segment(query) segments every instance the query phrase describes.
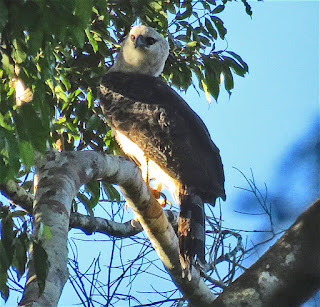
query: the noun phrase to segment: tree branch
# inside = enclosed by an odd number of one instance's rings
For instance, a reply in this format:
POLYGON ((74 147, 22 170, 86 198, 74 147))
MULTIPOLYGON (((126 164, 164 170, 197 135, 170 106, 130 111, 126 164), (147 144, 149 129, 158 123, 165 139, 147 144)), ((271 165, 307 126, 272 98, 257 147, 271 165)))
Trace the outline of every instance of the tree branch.
POLYGON ((11 180, 8 181, 8 182, 0 184, 0 192, 7 198, 16 205, 19 206, 25 210, 29 213, 32 214, 32 210, 33 206, 34 196, 16 183, 15 181, 11 180))
POLYGON ((88 235, 90 235, 96 232, 116 237, 129 237, 134 235, 142 231, 143 229, 140 223, 135 223, 133 227, 131 220, 124 223, 120 223, 102 218, 88 215, 84 215, 77 212, 72 212, 70 218, 70 228, 75 228, 79 229, 83 231, 88 235))
POLYGON ((56 306, 68 276, 67 263, 67 238, 72 200, 78 192, 80 186, 94 179, 102 179, 110 183, 118 183, 128 203, 134 211, 173 280, 188 300, 196 306, 208 304, 213 301, 214 295, 205 284, 197 270, 193 269, 191 282, 182 278, 178 247, 178 240, 176 235, 161 207, 152 194, 151 189, 143 182, 139 168, 132 161, 120 156, 109 156, 95 151, 83 151, 79 152, 66 152, 60 153, 50 152, 41 163, 39 170, 39 182, 34 204, 34 237, 38 237, 41 224, 50 227, 52 238, 41 237, 41 242, 48 255, 49 269, 44 292, 39 297, 32 256, 29 262, 28 269, 27 283, 21 305, 28 304, 28 306, 48 306, 48 302, 56 306))
MULTIPOLYGON (((130 237, 142 231, 143 229, 139 221, 135 221, 131 220, 124 223, 115 222, 104 218, 86 215, 76 212, 71 212, 69 224, 69 228, 76 228, 81 230, 88 235, 90 235, 96 232, 117 237, 130 237)), ((12 180, 10 180, 6 183, 0 184, 0 190, 4 196, 17 206, 21 207, 27 212, 32 215, 33 208, 34 196, 29 192, 28 192, 18 184, 12 180)), ((171 210, 163 210, 170 223, 176 229, 178 222, 179 212, 171 210)))
MULTIPOLYGON (((46 288, 42 296, 38 299, 38 288, 34 278, 34 270, 31 259, 29 266, 28 280, 21 304, 36 302, 45 307, 48 301, 57 303, 68 274, 66 265, 67 253, 67 233, 69 228, 68 224, 72 200, 81 185, 93 179, 103 178, 111 183, 117 183, 122 186, 123 193, 142 223, 154 246, 172 277, 174 281, 190 301, 204 306, 211 296, 203 282, 197 275, 196 271, 192 270, 193 276, 191 283, 181 277, 181 270, 178 258, 178 246, 175 234, 163 213, 161 208, 141 178, 140 172, 134 164, 123 157, 115 156, 109 156, 90 151, 73 153, 50 153, 42 164, 39 174, 40 179, 34 209, 35 214, 34 235, 38 234, 40 222, 50 227, 53 236, 49 239, 42 238, 42 244, 48 254, 50 266, 46 288), (200 295, 206 296, 201 300, 200 295)), ((300 304, 312 296, 320 288, 320 246, 319 242, 320 234, 320 199, 304 212, 278 241, 251 267, 226 289, 210 306, 267 305, 277 304, 294 306, 300 304)), ((135 232, 129 222, 116 227, 109 221, 99 218, 93 218, 72 212, 71 225, 80 227, 86 232, 98 231, 111 235, 128 235, 135 232), (96 224, 90 225, 94 219, 96 224)), ((0 187, 6 196, 30 212, 30 205, 33 201, 32 195, 27 193, 14 182, 10 182, 0 187)))
MULTIPOLYGON (((161 208, 150 192, 149 188, 145 185, 136 166, 131 162, 122 157, 108 156, 98 153, 86 151, 75 153, 50 153, 40 169, 40 178, 34 210, 35 210, 34 235, 37 236, 40 222, 50 227, 53 236, 50 240, 42 239, 42 243, 48 253, 50 264, 50 269, 45 291, 42 296, 50 297, 51 303, 58 300, 68 274, 66 266, 67 253, 66 240, 69 227, 68 223, 71 207, 71 202, 81 185, 93 179, 103 178, 111 183, 117 183, 122 186, 123 192, 150 237, 153 244, 175 282, 185 295, 192 302, 204 305, 208 300, 209 294, 203 301, 199 296, 208 294, 208 290, 194 269, 191 283, 181 277, 181 270, 178 258, 178 247, 176 237, 161 208), (60 260, 50 256, 59 248, 60 260)), ((298 305, 313 295, 320 286, 320 265, 317 260, 320 256, 320 247, 319 243, 320 233, 320 199, 303 213, 284 235, 250 268, 226 289, 210 306, 264 305, 280 304, 284 305, 298 305)), ((89 233, 97 231, 111 235, 128 236, 141 231, 133 228, 129 222, 117 225, 104 219, 85 216, 75 213, 71 213, 70 226, 80 228, 89 233)), ((5 195, 30 212, 30 207, 34 197, 13 182, 0 186, 5 195)), ((37 298, 38 289, 34 277, 34 270, 31 259, 29 266, 28 281, 21 304, 26 302, 37 301, 41 304, 41 297, 37 298)))
POLYGON ((296 221, 276 243, 254 264, 225 290, 210 306, 299 306, 313 295, 320 287, 320 209, 320 198, 314 203, 307 210, 298 217, 296 221))
MULTIPOLYGON (((143 229, 141 225, 138 221, 131 220, 124 223, 120 223, 102 218, 88 215, 84 215, 77 212, 72 212, 70 218, 70 223, 69 227, 79 229, 83 231, 88 235, 96 232, 116 237, 129 237, 134 235, 142 231, 143 229)), ((170 223, 174 228, 177 225, 179 213, 176 211, 164 210, 164 212, 170 223)))

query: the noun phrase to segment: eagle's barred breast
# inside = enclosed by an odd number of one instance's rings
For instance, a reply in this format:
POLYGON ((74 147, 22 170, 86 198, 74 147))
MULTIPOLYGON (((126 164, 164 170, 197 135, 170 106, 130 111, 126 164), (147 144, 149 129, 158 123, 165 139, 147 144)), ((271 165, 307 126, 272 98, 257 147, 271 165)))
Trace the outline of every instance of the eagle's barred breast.
POLYGON ((140 147, 144 154, 154 161, 171 177, 192 189, 207 203, 214 203, 217 197, 225 198, 224 189, 224 176, 222 164, 218 149, 212 141, 208 132, 202 121, 192 110, 174 91, 158 78, 140 74, 113 72, 105 75, 101 83, 101 104, 105 117, 110 125, 140 147))
POLYGON ((134 26, 123 43, 115 63, 102 79, 100 87, 101 94, 100 103, 106 119, 115 134, 117 141, 125 153, 133 158, 140 167, 145 180, 155 177, 157 181, 168 187, 172 194, 176 196, 180 205, 180 213, 178 230, 180 259, 182 274, 190 279, 192 265, 194 261, 205 263, 205 224, 204 203, 214 204, 218 197, 225 199, 223 167, 218 149, 213 142, 205 125, 199 117, 180 96, 165 83, 158 78, 162 71, 169 53, 169 45, 165 38, 154 29, 144 26, 134 26))

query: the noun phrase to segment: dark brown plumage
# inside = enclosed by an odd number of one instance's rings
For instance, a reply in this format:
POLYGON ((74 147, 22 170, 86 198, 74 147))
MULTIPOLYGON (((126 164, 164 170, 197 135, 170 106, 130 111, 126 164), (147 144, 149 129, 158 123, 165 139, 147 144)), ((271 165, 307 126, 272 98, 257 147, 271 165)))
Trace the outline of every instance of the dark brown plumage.
POLYGON ((140 147, 146 156, 151 159, 179 185, 179 200, 181 209, 178 233, 182 267, 188 271, 194 258, 204 263, 204 220, 203 203, 215 204, 215 200, 219 197, 225 199, 223 167, 218 149, 211 139, 207 128, 198 116, 178 94, 159 78, 144 74, 112 72, 105 75, 102 79, 100 87, 101 92, 100 103, 105 117, 109 125, 115 130, 120 132, 140 147))

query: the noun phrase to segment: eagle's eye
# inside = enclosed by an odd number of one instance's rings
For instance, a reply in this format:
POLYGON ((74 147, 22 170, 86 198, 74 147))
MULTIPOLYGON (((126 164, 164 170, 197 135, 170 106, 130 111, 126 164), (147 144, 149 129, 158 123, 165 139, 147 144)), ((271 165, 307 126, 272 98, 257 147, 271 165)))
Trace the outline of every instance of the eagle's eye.
POLYGON ((150 45, 154 44, 157 40, 155 38, 151 37, 146 37, 146 41, 148 45, 150 45))
POLYGON ((132 34, 131 36, 131 40, 133 40, 133 42, 136 38, 135 35, 132 34))

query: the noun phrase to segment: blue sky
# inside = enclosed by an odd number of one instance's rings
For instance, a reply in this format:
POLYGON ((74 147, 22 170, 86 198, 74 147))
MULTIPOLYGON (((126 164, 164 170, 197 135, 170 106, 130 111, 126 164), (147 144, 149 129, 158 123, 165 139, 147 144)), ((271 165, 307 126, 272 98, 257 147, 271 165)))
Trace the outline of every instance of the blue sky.
MULTIPOLYGON (((266 229, 266 218, 260 218, 235 212, 241 205, 242 196, 249 194, 234 187, 247 187, 242 176, 233 167, 237 168, 249 176, 252 169, 258 187, 264 192, 264 183, 268 188, 268 194, 276 194, 279 190, 279 185, 291 192, 296 198, 303 198, 301 191, 308 193, 309 186, 294 188, 288 183, 277 181, 280 169, 289 152, 295 147, 311 128, 315 121, 319 121, 319 1, 267 1, 261 2, 251 1, 253 12, 252 20, 242 10, 242 3, 231 2, 221 15, 227 29, 228 48, 242 56, 249 66, 249 73, 243 78, 235 77, 235 87, 230 98, 227 93, 222 90, 217 103, 213 102, 208 106, 204 93, 200 96, 191 88, 184 97, 205 122, 215 143, 220 149, 225 170, 227 201, 221 204, 225 226, 248 230, 266 229)), ((310 203, 306 202, 291 208, 292 213, 285 226, 291 225, 295 219, 310 203)), ((258 205, 250 211, 248 207, 245 212, 262 212, 258 205)), ((256 259, 252 256, 246 264, 250 264, 256 259)), ((260 255, 269 246, 267 245, 260 251, 260 255)), ((248 236, 256 243, 258 238, 248 236)))
MULTIPOLYGON (((227 29, 228 48, 242 56, 249 66, 249 73, 245 78, 235 77, 235 87, 230 98, 227 93, 222 90, 217 104, 213 101, 209 106, 203 93, 199 96, 191 87, 183 97, 200 116, 206 124, 214 141, 220 149, 225 168, 227 201, 221 205, 226 225, 241 229, 260 229, 264 227, 259 219, 252 221, 252 217, 246 218, 234 212, 242 192, 233 186, 244 186, 244 180, 232 167, 236 167, 248 175, 253 170, 257 182, 262 188, 266 182, 271 194, 279 184, 273 180, 283 159, 298 139, 304 135, 319 114, 319 3, 314 1, 269 1, 261 2, 251 1, 253 12, 252 20, 244 11, 243 4, 239 1, 230 3, 221 15, 227 29)), ((151 289, 148 284, 143 283, 143 289, 151 289)), ((306 209, 300 207, 300 212, 306 209)))
MULTIPOLYGON (((253 222, 248 226, 248 220, 234 213, 234 209, 238 204, 240 191, 233 186, 244 186, 244 180, 232 167, 236 167, 248 175, 253 170, 257 182, 262 188, 265 182, 271 193, 279 185, 274 180, 282 160, 295 143, 304 135, 319 114, 319 1, 267 1, 261 2, 251 1, 253 12, 252 20, 244 11, 243 4, 239 1, 228 3, 226 9, 221 15, 227 29, 228 48, 242 56, 249 66, 249 73, 245 78, 235 77, 235 87, 230 98, 227 93, 222 90, 217 104, 213 101, 209 106, 204 94, 199 95, 191 89, 183 96, 190 105, 200 116, 206 124, 214 141, 220 149, 225 168, 227 200, 222 206, 226 223, 235 228, 259 228, 259 222, 253 222)), ((67 287, 58 306, 70 305, 75 300, 70 295, 70 288, 67 287)), ((89 264, 98 251, 88 246, 86 241, 84 245, 85 256, 89 264)), ((6 306, 14 305, 15 301, 11 300, 6 306)))
POLYGON ((250 2, 253 9, 253 15, 252 20, 241 11, 243 3, 231 3, 223 13, 222 17, 228 30, 227 37, 229 48, 242 56, 249 66, 249 74, 244 78, 235 78, 235 87, 230 99, 225 91, 218 99, 218 104, 212 102, 210 106, 206 105, 204 94, 200 97, 195 93, 188 92, 186 98, 189 103, 205 122, 209 129, 214 140, 220 149, 225 166, 227 189, 228 194, 232 194, 232 186, 235 185, 233 171, 230 167, 234 166, 245 172, 252 168, 257 178, 263 182, 267 182, 271 180, 281 158, 297 139, 303 135, 319 112, 319 4, 314 1, 266 1, 264 2, 250 2))

